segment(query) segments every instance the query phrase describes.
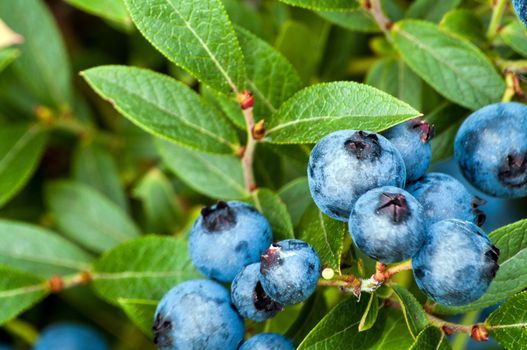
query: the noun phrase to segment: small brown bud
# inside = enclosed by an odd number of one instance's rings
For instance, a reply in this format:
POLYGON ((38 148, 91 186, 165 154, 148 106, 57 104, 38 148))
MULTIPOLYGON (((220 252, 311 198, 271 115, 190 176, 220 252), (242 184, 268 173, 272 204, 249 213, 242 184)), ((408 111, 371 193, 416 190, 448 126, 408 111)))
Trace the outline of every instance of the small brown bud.
POLYGON ((240 94, 238 96, 238 100, 243 111, 250 108, 253 107, 254 103, 254 98, 252 94, 247 90, 245 90, 240 94))
POLYGON ((472 327, 471 334, 471 338, 475 340, 480 342, 487 341, 489 337, 488 330, 482 325, 475 325, 472 327))
POLYGON ((265 123, 263 119, 258 122, 255 125, 252 130, 252 135, 255 140, 259 140, 263 138, 265 134, 265 123))
POLYGON ((49 290, 53 293, 57 293, 61 292, 64 288, 64 283, 63 279, 59 276, 53 276, 48 280, 48 284, 49 290))
POLYGON ((92 276, 90 272, 86 271, 83 271, 79 273, 79 278, 78 280, 80 284, 86 284, 92 281, 92 276))
POLYGON ((445 335, 449 336, 453 334, 454 333, 454 329, 451 327, 447 325, 443 325, 442 328, 443 331, 445 335))

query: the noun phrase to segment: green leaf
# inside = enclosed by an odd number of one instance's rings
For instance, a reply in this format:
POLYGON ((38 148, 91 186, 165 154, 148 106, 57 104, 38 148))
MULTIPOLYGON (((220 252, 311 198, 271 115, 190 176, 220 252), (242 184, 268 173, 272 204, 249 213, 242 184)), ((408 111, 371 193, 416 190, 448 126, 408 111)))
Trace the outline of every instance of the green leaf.
POLYGON ((438 328, 433 326, 429 326, 419 333, 415 341, 409 349, 412 350, 447 350, 451 348, 443 332, 438 328))
POLYGON ((119 305, 123 310, 128 317, 147 337, 152 338, 152 327, 154 319, 156 309, 158 304, 157 300, 138 299, 134 299, 119 298, 117 301, 119 305))
POLYGON ((421 18, 433 22, 437 22, 449 11, 453 9, 458 6, 461 2, 461 0, 443 0, 439 1, 435 0, 415 0, 406 12, 406 17, 411 18, 421 18))
POLYGON ((359 2, 354 0, 280 0, 280 1, 289 5, 296 6, 313 10, 342 10, 342 11, 355 9, 359 7, 359 2))
POLYGON ((285 335, 297 343, 300 343, 305 337, 318 323, 326 314, 328 310, 327 302, 324 294, 319 291, 310 297, 304 304, 294 323, 289 328, 285 335))
POLYGON ((436 25, 428 22, 413 20, 405 20, 395 24, 392 31, 394 43, 406 63, 424 80, 438 92, 450 100, 468 108, 477 109, 486 105, 500 101, 505 89, 504 81, 486 56, 475 46, 469 42, 442 30, 436 25))
POLYGON ((294 238, 293 226, 287 208, 278 195, 267 189, 263 188, 252 193, 248 201, 266 217, 270 224, 273 232, 273 240, 276 241, 287 239, 294 238))
POLYGON ((117 206, 97 191, 85 185, 71 181, 58 181, 47 185, 46 192, 46 202, 60 229, 71 239, 96 252, 102 252, 139 235, 139 230, 131 219, 117 206))
POLYGON ((454 153, 454 149, 453 147, 456 134, 458 129, 463 121, 457 121, 451 125, 445 130, 441 133, 433 137, 431 142, 432 148, 432 162, 434 163, 452 157, 454 153))
POLYGON ((125 0, 132 18, 139 30, 155 47, 172 61, 191 73, 200 81, 218 90, 225 92, 242 89, 244 77, 244 59, 231 23, 220 0, 198 0, 188 1, 166 0, 125 0))
POLYGON ((238 27, 237 32, 241 47, 245 57, 247 73, 247 87, 253 94, 255 98, 254 113, 257 121, 275 112, 283 102, 302 87, 302 83, 296 71, 283 55, 277 51, 270 45, 248 31, 238 27))
POLYGON ((131 20, 129 16, 126 8, 124 4, 123 0, 64 0, 71 5, 89 13, 120 24, 125 28, 131 27, 131 20))
POLYGON ((20 55, 20 51, 17 49, 11 48, 7 48, 5 49, 1 49, 0 52, 0 72, 4 69, 11 63, 20 55))
POLYGON ((501 345, 508 349, 519 349, 517 350, 527 349, 527 290, 510 298, 488 317, 485 323, 490 332, 491 336, 495 338, 501 345))
POLYGON ((521 55, 527 58, 527 31, 523 24, 518 21, 513 21, 502 29, 499 33, 504 42, 509 46, 515 51, 521 55))
POLYGON ((179 221, 182 215, 180 206, 177 200, 176 194, 172 185, 167 177, 158 169, 154 168, 147 173, 133 190, 133 196, 142 202, 143 207, 149 232, 164 233, 175 233, 179 225, 179 221))
POLYGON ((283 186, 279 191, 278 194, 287 207, 289 213, 291 217, 294 226, 298 225, 304 213, 310 204, 312 199, 309 190, 307 177, 300 177, 283 186))
POLYGON ((405 103, 373 87, 353 82, 337 82, 314 85, 300 91, 283 104, 279 110, 269 118, 265 140, 274 143, 314 143, 327 134, 331 132, 343 129, 359 129, 375 131, 380 131, 421 114, 405 103))
POLYGON ((297 350, 305 350, 328 349, 337 350, 344 349, 379 350, 383 349, 398 350, 407 350, 413 341, 402 321, 402 315, 394 310, 382 309, 379 314, 378 320, 370 330, 362 332, 358 332, 358 325, 367 305, 367 301, 363 300, 359 302, 353 297, 351 297, 342 302, 330 311, 317 325, 308 335, 300 345, 297 350))
POLYGON ((421 305, 413 295, 413 294, 406 289, 394 283, 391 286, 400 302, 401 307, 403 312, 406 323, 410 332, 414 338, 422 331, 428 326, 428 319, 426 313, 421 305))
POLYGON ((19 192, 33 174, 44 151, 47 138, 47 134, 36 124, 31 125, 20 124, 3 125, 0 129, 0 207, 8 201, 19 192))
POLYGON ((347 225, 342 222, 334 220, 320 212, 314 204, 311 204, 303 215, 298 228, 298 237, 313 246, 320 258, 321 262, 324 267, 329 267, 338 272, 340 271, 341 254, 343 249, 344 236, 347 232, 347 225))
POLYGON ((0 220, 0 264, 7 265, 16 269, 26 271, 45 278, 48 278, 54 275, 64 275, 82 271, 89 270, 92 259, 89 255, 76 246, 66 240, 56 233, 40 227, 20 222, 4 220, 0 220))
POLYGON ((433 309, 439 313, 455 314, 483 308, 487 306, 493 305, 527 288, 527 247, 527 219, 525 219, 500 228, 490 233, 489 237, 500 250, 500 256, 498 262, 500 267, 494 279, 486 293, 478 300, 468 305, 456 307, 449 307, 438 305, 433 309))
POLYGON ((12 67, 19 81, 36 96, 41 103, 58 109, 71 102, 72 96, 70 65, 61 36, 52 16, 47 7, 41 0, 18 0, 16 1, 0 1, 0 11, 2 18, 11 29, 25 38, 23 44, 18 46, 21 53, 20 57, 13 63, 12 67))
POLYGON ((121 66, 102 66, 84 71, 83 75, 87 81, 96 92, 111 103, 118 111, 137 125, 152 134, 191 148, 216 153, 231 153, 238 147, 235 132, 225 120, 198 95, 187 86, 167 76, 144 69, 121 66))
POLYGON ((377 61, 371 68, 368 73, 365 83, 384 91, 401 100, 407 103, 419 111, 422 107, 421 105, 422 93, 422 81, 405 63, 400 60, 391 58, 386 58, 377 61))
POLYGON ((14 318, 44 298, 48 294, 46 281, 38 277, 28 273, 19 271, 2 266, 0 266, 0 274, 3 278, 0 278, 0 325, 14 318))
POLYGON ((236 99, 227 96, 203 84, 199 86, 202 97, 212 104, 217 110, 221 110, 226 117, 237 127, 242 130, 246 131, 246 123, 244 115, 239 103, 236 99))
POLYGON ((235 156, 209 154, 196 151, 189 150, 167 142, 158 142, 157 144, 164 162, 168 168, 190 187, 197 191, 210 197, 218 199, 241 199, 250 196, 244 185, 244 178, 240 158, 235 156))
POLYGON ((133 299, 159 300, 172 288, 183 281, 199 277, 192 264, 188 254, 187 245, 185 241, 169 237, 155 236, 148 236, 121 244, 105 254, 94 266, 93 279, 93 286, 96 292, 104 299, 112 303, 116 304, 120 298, 133 299))
POLYGON ((379 27, 371 15, 366 9, 359 9, 347 12, 319 12, 318 14, 323 18, 333 23, 349 30, 354 31, 372 33, 376 33, 381 31, 379 27))
POLYGON ((472 11, 467 9, 457 9, 447 13, 442 20, 440 24, 440 27, 450 32, 477 43, 481 43, 485 41, 485 29, 481 17, 480 17, 472 11))
POLYGON ((96 189, 102 194, 106 196, 125 211, 128 211, 128 201, 122 184, 117 166, 112 154, 107 149, 92 142, 86 143, 82 143, 78 145, 72 159, 72 174, 74 179, 79 182, 83 183, 96 189))
POLYGON ((373 327, 377 319, 378 314, 379 310, 379 304, 378 299, 375 293, 371 293, 368 304, 365 311, 360 320, 358 327, 359 332, 366 331, 373 327))

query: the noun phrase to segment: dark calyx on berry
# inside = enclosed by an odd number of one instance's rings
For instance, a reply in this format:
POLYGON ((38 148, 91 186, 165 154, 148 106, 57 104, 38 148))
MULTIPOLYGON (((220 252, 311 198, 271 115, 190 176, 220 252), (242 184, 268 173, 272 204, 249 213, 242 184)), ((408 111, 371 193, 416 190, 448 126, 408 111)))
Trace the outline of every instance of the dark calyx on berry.
POLYGON ((416 118, 412 120, 411 119, 410 126, 413 130, 418 130, 421 134, 421 139, 422 143, 425 143, 431 140, 435 135, 435 127, 427 122, 427 121, 421 118, 416 118))
POLYGON ((264 275, 266 275, 272 267, 278 265, 282 264, 282 260, 280 256, 280 251, 282 248, 278 245, 273 243, 262 255, 261 258, 260 272, 264 275))
POLYGON ((381 147, 379 143, 378 136, 375 134, 368 133, 363 131, 357 131, 348 139, 344 142, 344 146, 346 150, 356 156, 356 158, 360 160, 367 159, 374 159, 378 158, 381 154, 381 147))
POLYGON ((407 218, 409 214, 409 210, 405 196, 403 194, 385 193, 381 193, 379 200, 379 206, 377 209, 377 214, 388 215, 396 225, 397 224, 403 221, 407 218))
POLYGON ((527 183, 527 154, 518 154, 514 155, 508 155, 504 162, 498 170, 498 179, 505 185, 511 187, 521 187, 527 183))
POLYGON ((485 223, 486 219, 486 214, 478 207, 487 203, 487 201, 483 199, 476 196, 475 197, 471 203, 471 207, 473 212, 476 216, 476 225, 481 226, 485 223))
POLYGON ((206 228, 210 232, 216 232, 226 230, 232 228, 236 223, 236 217, 234 212, 225 201, 218 201, 217 204, 209 207, 206 207, 201 210, 201 214, 203 218, 203 223, 206 228))
POLYGON ((258 281, 253 292, 253 300, 255 308, 260 311, 271 312, 277 312, 283 310, 283 306, 270 298, 265 292, 259 280, 258 281))
POLYGON ((492 245, 490 249, 485 252, 485 256, 488 262, 489 262, 488 267, 489 265, 486 275, 487 278, 492 279, 494 278, 499 268, 498 261, 500 254, 500 250, 496 246, 492 245))
POLYGON ((157 346, 164 347, 170 345, 171 340, 168 334, 169 331, 172 327, 172 322, 165 320, 158 314, 155 320, 155 322, 152 328, 153 330, 153 338, 154 344, 159 345, 157 346))

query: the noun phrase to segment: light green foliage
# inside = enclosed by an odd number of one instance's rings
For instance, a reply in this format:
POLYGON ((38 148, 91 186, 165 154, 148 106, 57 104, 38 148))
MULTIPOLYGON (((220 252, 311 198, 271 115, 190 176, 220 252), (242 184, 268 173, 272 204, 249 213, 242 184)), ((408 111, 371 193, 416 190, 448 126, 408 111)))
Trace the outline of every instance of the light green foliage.
POLYGON ((408 328, 412 336, 416 338, 421 331, 428 325, 428 320, 425 312, 423 308, 419 303, 415 297, 406 289, 397 284, 392 284, 391 286, 399 300, 408 328))
POLYGON ((73 6, 77 7, 82 10, 88 12, 106 19, 117 23, 121 25, 125 28, 131 28, 131 19, 129 18, 127 10, 124 4, 123 0, 64 0, 73 6))
POLYGON ((527 57, 527 29, 518 21, 513 21, 502 29, 500 32, 500 35, 504 42, 514 50, 524 57, 527 57))
POLYGON ((311 202, 311 196, 309 190, 307 177, 302 177, 296 179, 289 183, 285 185, 279 190, 278 194, 287 207, 292 220, 293 225, 295 226, 299 223, 302 216, 307 208, 311 202))
POLYGON ((354 10, 345 12, 337 11, 339 12, 319 12, 319 15, 325 19, 344 28, 354 31, 375 33, 380 31, 378 26, 373 19, 369 12, 361 8, 361 9, 354 10))
POLYGON ((269 190, 264 188, 265 189, 259 189, 253 193, 249 199, 249 202, 266 217, 270 224, 273 232, 273 241, 278 241, 286 239, 294 238, 293 226, 286 206, 278 195, 269 190))
POLYGON ((482 43, 485 39, 485 29, 481 18, 477 14, 470 10, 464 9, 457 9, 447 13, 443 18, 440 24, 440 27, 450 32, 458 35, 472 41, 477 44, 482 43))
POLYGON ((152 326, 156 309, 158 302, 157 300, 135 299, 118 298, 117 301, 119 305, 130 319, 147 337, 152 338, 152 326))
POLYGON ((461 2, 461 0, 443 0, 439 1, 433 0, 417 0, 412 2, 411 6, 409 8, 406 12, 406 17, 411 18, 421 18, 430 21, 434 22, 438 22, 447 12, 453 9, 458 6, 461 2))
POLYGON ((419 333, 415 341, 409 349, 412 350, 447 350, 451 348, 448 342, 444 333, 438 328, 433 326, 429 326, 419 333))
POLYGON ((527 348, 527 292, 524 291, 510 298, 487 318, 485 324, 490 330, 490 334, 501 344, 508 349, 516 349, 521 350, 527 348))
POLYGON ((371 293, 369 299, 368 304, 364 313, 359 323, 358 328, 359 332, 366 331, 373 327, 377 319, 378 314, 379 310, 379 302, 377 297, 375 293, 371 293))
POLYGON ((354 0, 279 0, 289 5, 301 7, 314 10, 351 10, 359 7, 359 3, 354 0))
POLYGON ((18 49, 10 48, 3 48, 5 49, 0 49, 0 72, 4 69, 13 61, 20 55, 20 51, 18 49))

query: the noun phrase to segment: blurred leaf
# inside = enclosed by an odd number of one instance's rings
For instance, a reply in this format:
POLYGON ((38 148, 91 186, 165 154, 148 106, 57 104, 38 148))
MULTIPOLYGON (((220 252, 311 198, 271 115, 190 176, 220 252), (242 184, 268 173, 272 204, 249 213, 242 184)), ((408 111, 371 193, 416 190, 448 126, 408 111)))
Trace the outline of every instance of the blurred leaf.
POLYGON ((131 28, 131 20, 129 16, 126 8, 124 4, 123 0, 64 0, 69 4, 89 13, 120 24, 125 28, 131 28))
POLYGON ((255 161, 253 165, 255 178, 258 187, 266 187, 274 191, 278 189, 283 182, 284 174, 284 165, 283 154, 275 149, 271 144, 260 143, 256 148, 254 156, 255 161))
POLYGON ((313 10, 351 10, 359 7, 359 2, 354 0, 279 0, 289 5, 296 6, 313 10))
POLYGON ((392 31, 395 45, 406 63, 424 80, 445 97, 467 108, 476 109, 492 103, 500 101, 505 89, 504 81, 486 56, 475 46, 471 43, 442 30, 434 24, 428 22, 415 20, 405 20, 395 24, 392 31))
POLYGON ((521 55, 527 58, 527 30, 521 22, 517 21, 513 21, 502 29, 499 33, 504 42, 509 46, 515 51, 521 55))
POLYGON ((72 174, 74 179, 79 182, 83 183, 96 189, 102 194, 112 201, 125 211, 128 211, 128 202, 113 155, 109 152, 107 148, 102 147, 92 142, 86 143, 80 143, 77 147, 72 160, 72 174))
POLYGON ((421 111, 422 89, 422 80, 401 60, 390 58, 386 58, 377 61, 370 69, 366 78, 365 83, 384 91, 401 100, 407 103, 416 109, 421 111))
POLYGON ((419 333, 409 350, 447 350, 451 348, 443 332, 438 328, 433 326, 429 326, 419 333))
POLYGON ((283 104, 279 110, 269 118, 265 140, 274 143, 314 143, 327 134, 331 132, 343 129, 353 129, 379 131, 390 127, 401 122, 420 115, 420 113, 405 103, 373 87, 353 82, 336 82, 330 83, 313 85, 300 91, 283 104))
POLYGON ((46 281, 38 277, 28 273, 15 270, 4 266, 0 266, 0 291, 0 325, 14 318, 19 314, 26 310, 44 298, 48 294, 46 281))
POLYGON ((220 0, 203 0, 183 1, 161 0, 125 0, 133 20, 141 33, 160 51, 175 63, 191 73, 200 81, 220 91, 228 93, 234 88, 242 91, 244 76, 244 59, 231 23, 220 0), (152 15, 152 9, 155 9, 155 15, 152 15))
POLYGON ((318 14, 325 19, 344 28, 354 31, 364 32, 371 33, 376 33, 381 31, 371 15, 367 10, 361 8, 356 10, 345 12, 319 12, 318 14))
POLYGON ((16 269, 29 272, 44 278, 48 278, 54 275, 65 275, 81 271, 87 271, 90 267, 92 259, 89 255, 56 233, 37 226, 15 221, 0 220, 0 264, 7 265, 16 269))
POLYGON ((432 162, 434 163, 452 157, 454 153, 454 142, 457 131, 461 124, 462 120, 455 122, 451 125, 445 130, 432 138, 431 144, 432 146, 432 162))
POLYGON ((302 87, 302 83, 298 74, 286 58, 271 46, 246 30, 239 27, 236 30, 246 62, 247 76, 247 87, 253 94, 255 98, 254 113, 257 121, 258 120, 268 116, 276 111, 283 102, 302 87))
POLYGON ((373 327, 377 319, 378 314, 379 310, 379 304, 378 299, 375 293, 371 293, 368 304, 363 314, 359 323, 358 328, 359 332, 366 331, 373 327))
POLYGON ((0 207, 7 202, 20 191, 35 171, 45 148, 47 138, 47 134, 36 124, 31 125, 20 124, 3 125, 0 129, 0 207))
POLYGON ((212 108, 203 99, 187 86, 167 76, 147 70, 123 66, 102 66, 84 71, 83 75, 92 88, 105 99, 109 101, 120 113, 142 128, 154 135, 191 148, 216 153, 231 153, 238 147, 236 135, 231 126, 212 108))
MULTIPOLYGON (((46 5, 40 0, 19 0, 15 1, 0 1, 0 12, 7 25, 24 37, 24 43, 18 46, 21 53, 20 57, 14 62, 12 66, 19 81, 25 86, 38 98, 41 103, 57 109, 61 109, 72 101, 72 93, 70 65, 62 39, 54 20, 46 5)), ((5 84, 0 83, 0 90, 8 88, 5 84)))
POLYGON ((48 184, 46 188, 46 200, 48 207, 61 230, 71 239, 96 252, 102 252, 127 240, 134 238, 141 234, 133 221, 115 204, 91 187, 71 181, 64 180, 48 184))
POLYGON ((0 72, 4 69, 11 63, 20 55, 20 51, 18 49, 10 48, 6 48, 4 49, 0 49, 0 72))
POLYGON ((500 256, 498 262, 500 267, 494 279, 486 293, 478 300, 468 305, 456 307, 449 307, 440 305, 436 305, 434 310, 439 313, 456 314, 478 309, 495 304, 527 288, 527 219, 499 228, 488 235, 493 242, 500 250, 500 256))
POLYGON ((239 199, 247 197, 249 194, 245 188, 241 162, 239 157, 224 155, 215 155, 189 150, 167 142, 158 142, 158 146, 163 160, 167 167, 189 186, 197 191, 206 195, 212 198, 231 199, 239 199))
POLYGON ((484 325, 489 329, 490 335, 496 339, 501 345, 508 349, 517 349, 519 350, 527 348, 527 290, 511 297, 487 318, 484 325))
POLYGON ((136 299, 159 300, 173 287, 186 280, 199 277, 192 264, 189 257, 186 242, 175 238, 156 236, 148 236, 124 243, 116 247, 107 253, 94 265, 93 280, 93 286, 96 292, 104 299, 117 305, 119 298, 136 299))
POLYGON ((249 200, 252 205, 266 217, 270 224, 273 232, 273 241, 278 241, 286 239, 294 238, 292 222, 286 207, 278 195, 269 190, 264 188, 260 188, 253 192, 249 200))
POLYGON ((264 20, 261 8, 256 8, 249 3, 244 1, 234 0, 221 0, 224 6, 232 23, 242 27, 261 38, 266 35, 265 26, 269 23, 264 23, 264 20))
POLYGON ((298 225, 303 215, 307 208, 312 202, 312 201, 308 185, 308 181, 306 177, 302 177, 294 180, 285 185, 279 190, 278 194, 287 207, 294 226, 298 225))
POLYGON ((421 305, 414 296, 413 294, 403 287, 397 284, 393 283, 391 286, 399 300, 408 328, 412 336, 416 338, 420 332, 424 330, 428 325, 428 319, 426 313, 421 305))
POLYGON ((449 11, 457 7, 461 2, 461 0, 443 0, 439 1, 435 0, 415 0, 411 5, 406 12, 406 17, 411 18, 421 18, 433 22, 439 22, 444 15, 449 11))
POLYGON ((117 301, 119 305, 124 311, 128 317, 147 337, 152 338, 152 328, 154 320, 154 317, 158 302, 157 300, 134 299, 119 298, 117 301))
POLYGON ((139 199, 142 203, 146 218, 148 230, 149 232, 173 234, 179 226, 182 213, 173 187, 168 178, 158 169, 154 168, 147 173, 133 190, 133 194, 135 198, 139 199))
POLYGON ((457 9, 447 13, 442 20, 440 24, 441 28, 465 38, 474 42, 477 44, 486 41, 485 30, 481 17, 472 11, 467 9, 457 9))
POLYGON ((240 129, 246 131, 246 123, 244 115, 242 110, 238 101, 233 98, 227 96, 203 84, 200 85, 200 90, 202 97, 212 104, 217 110, 221 110, 234 125, 240 129))
POLYGON ((299 315, 297 317, 295 321, 289 328, 286 333, 286 336, 295 341, 298 345, 305 337, 318 323, 325 315, 329 309, 323 293, 318 291, 309 298, 304 304, 299 315))
POLYGON ((340 271, 341 254, 343 249, 344 236, 347 232, 347 225, 341 221, 334 220, 320 212, 316 205, 311 204, 303 215, 298 228, 298 237, 313 246, 320 258, 322 266, 331 268, 338 272, 340 271))

